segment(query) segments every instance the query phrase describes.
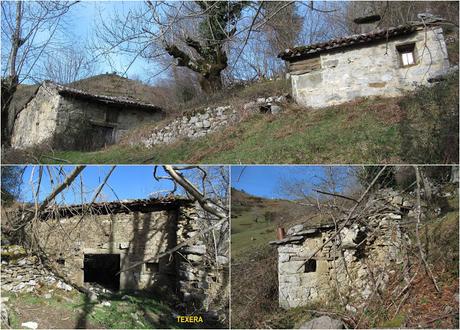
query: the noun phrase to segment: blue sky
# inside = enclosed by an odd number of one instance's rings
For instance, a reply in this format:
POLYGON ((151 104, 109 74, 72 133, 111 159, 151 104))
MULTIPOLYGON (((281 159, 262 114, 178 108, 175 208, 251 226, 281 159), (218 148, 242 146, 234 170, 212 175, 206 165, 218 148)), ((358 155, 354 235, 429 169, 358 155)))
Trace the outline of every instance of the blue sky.
POLYGON ((232 166, 231 172, 232 182, 232 187, 240 190, 242 189, 248 193, 257 196, 269 198, 291 198, 279 188, 282 181, 287 181, 299 180, 314 184, 319 183, 320 179, 324 177, 324 168, 320 166, 232 166))
MULTIPOLYGON (((167 180, 156 181, 153 177, 153 172, 154 166, 125 166, 121 165, 116 167, 108 182, 113 191, 106 186, 102 193, 104 199, 109 201, 118 199, 113 192, 115 192, 119 199, 127 199, 148 198, 151 193, 162 190, 169 190, 172 186, 171 182, 167 180)), ((86 202, 90 201, 93 195, 94 191, 104 179, 112 166, 87 166, 81 174, 84 184, 84 198, 86 202)), ((69 188, 62 195, 57 198, 58 203, 72 204, 81 202, 79 184, 80 181, 78 177, 74 182, 75 188, 69 188)), ((23 176, 24 180, 22 187, 21 199, 25 201, 33 201, 30 185, 30 179, 34 166, 28 166, 23 176)), ((50 185, 48 173, 44 170, 44 176, 42 180, 42 187, 40 196, 40 200, 50 193, 50 185)), ((64 166, 64 172, 69 173, 73 170, 74 166, 64 166)), ((161 166, 157 168, 159 176, 165 174, 161 166)), ((35 166, 34 177, 35 182, 38 175, 38 168, 35 166)), ((52 166, 52 168, 57 168, 57 166, 52 166)))
MULTIPOLYGON (((98 21, 102 19, 107 22, 111 16, 118 12, 121 16, 130 9, 143 5, 143 1, 83 1, 72 8, 72 16, 69 21, 69 29, 74 36, 76 42, 87 40, 91 39, 91 34, 96 27, 98 21)), ((138 58, 130 68, 127 74, 128 77, 137 76, 145 78, 146 69, 149 65, 144 59, 138 58)), ((112 59, 117 66, 113 69, 122 74, 132 59, 132 55, 113 55, 112 59)), ((113 70, 109 64, 103 61, 97 67, 97 73, 111 72, 113 70)))

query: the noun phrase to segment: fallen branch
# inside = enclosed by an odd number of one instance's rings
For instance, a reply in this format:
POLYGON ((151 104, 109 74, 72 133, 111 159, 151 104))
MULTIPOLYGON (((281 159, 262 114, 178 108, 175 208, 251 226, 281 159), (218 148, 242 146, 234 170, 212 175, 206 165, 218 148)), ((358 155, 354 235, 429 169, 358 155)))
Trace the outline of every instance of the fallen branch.
POLYGON ((357 201, 350 211, 345 221, 341 227, 336 231, 336 233, 329 238, 311 255, 297 268, 297 272, 298 271, 310 260, 320 251, 346 227, 349 223, 352 218, 353 215, 357 208, 374 185, 379 177, 383 173, 387 166, 386 165, 382 167, 382 168, 374 178, 367 188, 357 201))

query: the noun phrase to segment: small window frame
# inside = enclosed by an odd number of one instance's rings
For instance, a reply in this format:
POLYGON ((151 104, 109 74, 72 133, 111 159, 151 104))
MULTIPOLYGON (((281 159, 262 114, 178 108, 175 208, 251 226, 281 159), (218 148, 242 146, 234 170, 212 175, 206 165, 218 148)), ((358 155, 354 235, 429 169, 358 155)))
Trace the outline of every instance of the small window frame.
POLYGON ((310 259, 305 263, 304 268, 304 273, 315 273, 317 270, 317 263, 316 259, 310 259))
POLYGON ((416 45, 413 41, 412 43, 397 45, 396 48, 398 55, 400 68, 406 68, 414 66, 418 64, 417 58, 416 45), (406 64, 404 63, 408 60, 409 56, 406 54, 410 54, 411 60, 412 58, 412 63, 406 64))

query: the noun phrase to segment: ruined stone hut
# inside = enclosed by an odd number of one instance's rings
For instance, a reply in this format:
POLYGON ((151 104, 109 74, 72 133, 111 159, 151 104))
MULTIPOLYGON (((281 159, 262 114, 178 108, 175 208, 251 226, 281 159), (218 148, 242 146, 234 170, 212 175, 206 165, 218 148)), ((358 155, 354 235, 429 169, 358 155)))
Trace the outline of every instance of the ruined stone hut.
POLYGON ((310 107, 318 108, 347 102, 360 97, 379 96, 393 97, 414 89, 419 85, 427 84, 445 74, 449 68, 449 63, 447 51, 442 29, 436 20, 431 22, 415 22, 395 27, 383 28, 377 28, 365 33, 335 39, 319 43, 287 49, 279 54, 280 58, 288 62, 292 86, 292 94, 297 103, 310 107))
POLYGON ((373 214, 365 219, 353 217, 339 234, 335 238, 336 228, 340 228, 347 219, 339 219, 336 224, 332 221, 316 225, 300 224, 292 227, 288 230, 285 238, 269 243, 277 246, 278 258, 279 306, 286 309, 301 306, 320 301, 330 301, 334 293, 338 291, 350 302, 357 303, 369 297, 374 290, 376 285, 383 288, 389 279, 391 267, 402 262, 406 245, 411 243, 402 226, 404 220, 414 217, 413 202, 404 199, 393 190, 385 190, 373 200, 369 201, 366 207, 374 210, 373 214), (314 254, 325 242, 326 246, 314 254))
POLYGON ((206 306, 207 290, 220 281, 218 274, 208 267, 206 262, 207 248, 201 239, 181 248, 177 253, 157 259, 151 259, 199 233, 199 224, 197 220, 200 212, 194 203, 187 199, 177 198, 153 199, 121 201, 68 206, 48 209, 42 213, 36 230, 40 245, 56 273, 64 276, 72 283, 82 287, 95 283, 113 291, 124 290, 147 290, 167 287, 184 299, 184 303, 193 301, 206 306))
POLYGON ((51 145, 55 148, 62 149, 93 150, 118 142, 128 130, 145 122, 156 121, 164 118, 165 113, 160 107, 144 103, 128 98, 99 95, 63 86, 46 80, 40 86, 33 96, 19 112, 14 123, 12 138, 12 147, 20 149, 43 144, 51 145))

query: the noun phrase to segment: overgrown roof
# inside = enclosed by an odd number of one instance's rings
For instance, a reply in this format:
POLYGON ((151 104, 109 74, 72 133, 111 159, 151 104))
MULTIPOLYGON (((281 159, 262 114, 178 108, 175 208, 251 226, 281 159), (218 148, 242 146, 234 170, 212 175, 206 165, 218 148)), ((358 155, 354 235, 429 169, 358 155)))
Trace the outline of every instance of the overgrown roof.
POLYGON ((171 197, 144 199, 127 200, 93 203, 68 205, 56 207, 48 207, 41 213, 40 217, 43 219, 49 219, 57 217, 67 217, 78 216, 86 213, 99 215, 125 213, 137 212, 146 213, 155 211, 170 210, 176 209, 183 206, 188 207, 193 206, 194 202, 191 199, 171 196, 171 197))
POLYGON ((117 106, 124 106, 137 109, 158 112, 163 112, 163 109, 161 107, 151 104, 133 100, 126 97, 119 97, 103 95, 96 94, 65 86, 50 81, 46 81, 41 85, 49 87, 54 88, 58 91, 59 95, 66 97, 72 97, 88 101, 93 102, 117 106))
MULTIPOLYGON (((323 42, 287 49, 279 54, 278 57, 289 62, 294 62, 316 55, 320 53, 329 52, 337 49, 369 43, 377 41, 390 39, 398 36, 411 34, 424 25, 420 22, 413 22, 403 25, 381 29, 380 29, 366 33, 342 37, 323 42)), ((436 25, 437 21, 428 23, 431 25, 436 25)))

